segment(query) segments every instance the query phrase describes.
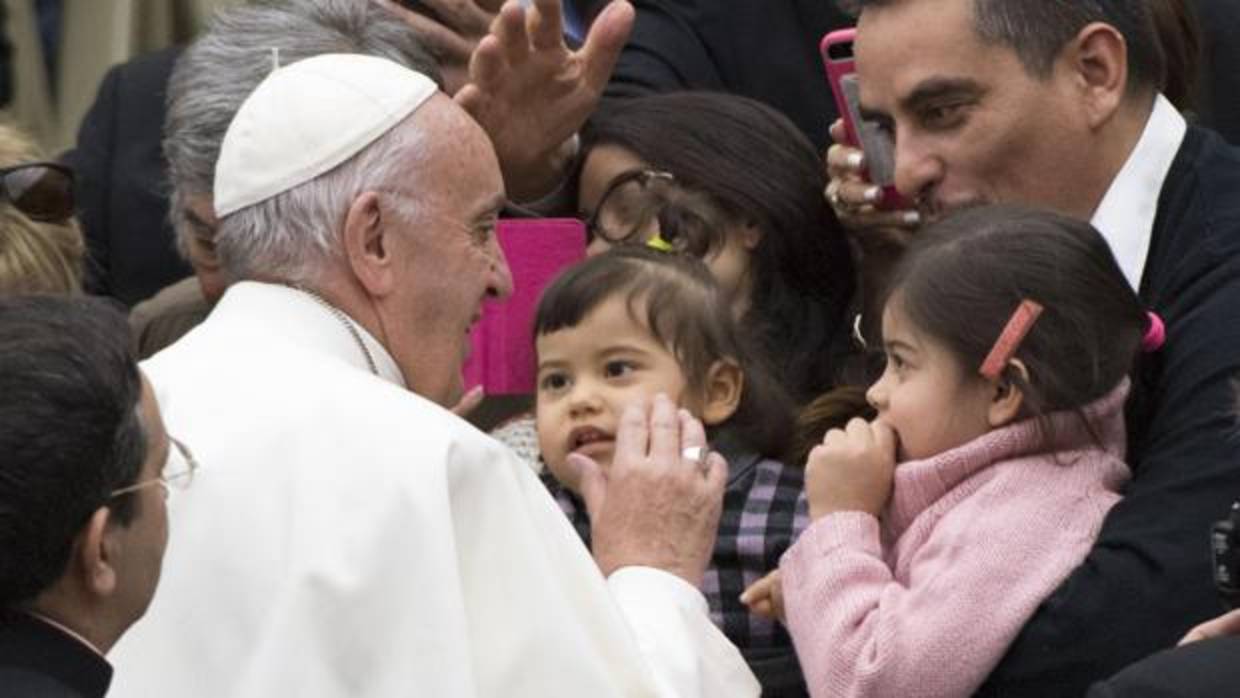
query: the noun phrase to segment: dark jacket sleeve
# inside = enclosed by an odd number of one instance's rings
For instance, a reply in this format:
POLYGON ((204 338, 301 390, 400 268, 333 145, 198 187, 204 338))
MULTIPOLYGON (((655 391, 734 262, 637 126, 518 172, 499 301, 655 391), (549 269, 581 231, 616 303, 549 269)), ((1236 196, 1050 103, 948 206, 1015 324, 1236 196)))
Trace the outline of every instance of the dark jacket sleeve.
POLYGON ((80 126, 76 148, 63 158, 76 170, 79 213, 90 255, 87 288, 94 293, 112 296, 131 306, 192 273, 188 264, 177 255, 168 214, 169 187, 161 144, 167 82, 181 47, 174 47, 142 55, 111 69, 105 76, 96 99, 80 126))
POLYGON ((1086 698, 1230 698, 1240 694, 1240 637, 1227 637, 1198 642, 1160 652, 1125 669, 1107 681, 1093 685, 1086 698))
POLYGON ((1240 5, 1233 0, 1196 0, 1203 40, 1203 58, 1199 80, 1198 109, 1202 124, 1215 130, 1234 145, 1240 145, 1240 72, 1236 69, 1240 61, 1240 5))
POLYGON ((701 0, 632 0, 636 11, 635 26, 605 93, 607 97, 624 97, 679 90, 705 90, 729 92, 761 101, 783 112, 802 130, 816 147, 824 148, 828 141, 827 126, 837 117, 817 47, 825 32, 851 25, 851 20, 829 0, 781 0, 777 2, 701 0))
POLYGON ((622 52, 605 93, 609 97, 621 97, 688 89, 723 90, 727 88, 698 28, 702 25, 702 12, 697 2, 674 0, 636 0, 634 28, 622 52))
POLYGON ((981 691, 981 695, 1023 696, 1082 695, 1089 685, 1158 650, 1172 645, 1192 626, 1218 614, 1222 607, 1213 587, 1208 539, 1212 521, 1224 518, 1240 491, 1235 379, 1240 373, 1240 176, 1240 152, 1225 146, 1217 136, 1191 128, 1164 189, 1143 281, 1141 299, 1164 318, 1169 334, 1163 350, 1142 360, 1129 410, 1129 459, 1135 473, 1122 501, 1112 509, 1088 558, 1038 610, 981 691))
POLYGON ((108 176, 111 161, 115 128, 117 96, 121 66, 114 66, 104 75, 95 101, 85 116, 79 128, 76 147, 61 158, 76 172, 75 193, 78 218, 87 244, 87 255, 85 289, 90 293, 100 295, 112 295, 110 255, 111 251, 108 202, 110 190, 108 176))

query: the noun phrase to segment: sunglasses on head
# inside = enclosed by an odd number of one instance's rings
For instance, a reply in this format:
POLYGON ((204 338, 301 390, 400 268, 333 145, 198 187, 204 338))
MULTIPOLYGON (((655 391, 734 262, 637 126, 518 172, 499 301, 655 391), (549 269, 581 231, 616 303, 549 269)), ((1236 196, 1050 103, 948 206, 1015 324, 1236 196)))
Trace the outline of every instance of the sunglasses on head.
POLYGON ((48 162, 35 162, 0 169, 0 195, 18 210, 32 220, 44 222, 62 222, 71 217, 74 211, 73 171, 65 165, 48 162))

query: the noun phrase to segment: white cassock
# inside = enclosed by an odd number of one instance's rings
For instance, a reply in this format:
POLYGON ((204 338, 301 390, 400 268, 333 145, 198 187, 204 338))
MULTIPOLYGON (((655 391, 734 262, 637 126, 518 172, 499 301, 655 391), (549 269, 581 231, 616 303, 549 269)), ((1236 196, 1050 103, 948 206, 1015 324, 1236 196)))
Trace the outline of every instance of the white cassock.
POLYGON ((174 492, 170 502, 170 539, 159 590, 145 617, 129 630, 110 655, 116 671, 110 696, 120 698, 275 698, 423 696, 754 696, 760 689, 737 651, 709 621, 704 597, 685 581, 658 570, 626 567, 605 580, 567 521, 530 470, 502 446, 454 415, 407 390, 391 357, 357 326, 381 374, 375 377, 344 321, 306 294, 285 287, 247 282, 232 287, 203 325, 142 365, 158 397, 169 433, 187 443, 202 467, 189 490, 174 492))

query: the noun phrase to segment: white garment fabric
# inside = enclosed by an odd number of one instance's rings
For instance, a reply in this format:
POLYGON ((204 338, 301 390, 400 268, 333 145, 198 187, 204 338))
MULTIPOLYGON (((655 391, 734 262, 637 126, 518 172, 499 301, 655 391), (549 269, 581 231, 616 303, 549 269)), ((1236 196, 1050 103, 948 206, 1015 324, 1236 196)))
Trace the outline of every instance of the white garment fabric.
POLYGON ((1107 241, 1122 271, 1134 290, 1139 290, 1157 212, 1158 201, 1163 185, 1187 131, 1187 121, 1161 93, 1157 98, 1141 137, 1095 211, 1091 221, 1107 241))
POLYGON ((756 696, 760 688, 737 651, 709 621, 704 597, 684 581, 656 569, 625 567, 606 580, 537 477, 505 448, 454 415, 394 383, 392 360, 370 336, 365 340, 386 378, 370 375, 362 351, 340 320, 302 291, 245 281, 232 287, 202 326, 142 365, 157 394, 168 430, 191 447, 201 465, 192 487, 170 499, 170 540, 160 587, 148 612, 118 643, 110 658, 116 671, 110 696, 118 698, 213 698, 445 696, 756 696))

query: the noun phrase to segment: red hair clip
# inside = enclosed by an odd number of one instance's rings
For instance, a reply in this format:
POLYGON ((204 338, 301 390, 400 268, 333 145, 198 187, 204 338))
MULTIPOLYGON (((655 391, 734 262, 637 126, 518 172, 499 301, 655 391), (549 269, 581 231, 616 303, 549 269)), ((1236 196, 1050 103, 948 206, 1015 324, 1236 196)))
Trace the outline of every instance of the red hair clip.
POLYGON ((988 379, 996 379, 1011 359, 1043 310, 1043 305, 1025 298, 1015 310, 979 368, 979 374, 988 379))

